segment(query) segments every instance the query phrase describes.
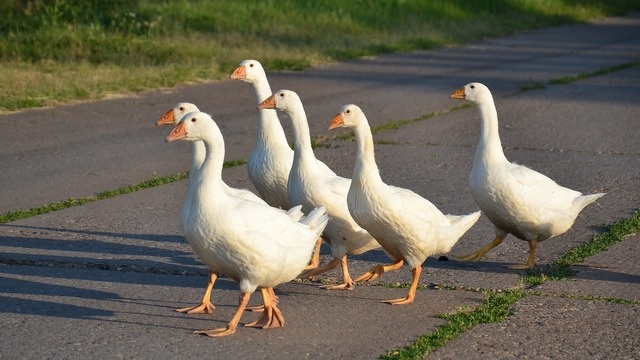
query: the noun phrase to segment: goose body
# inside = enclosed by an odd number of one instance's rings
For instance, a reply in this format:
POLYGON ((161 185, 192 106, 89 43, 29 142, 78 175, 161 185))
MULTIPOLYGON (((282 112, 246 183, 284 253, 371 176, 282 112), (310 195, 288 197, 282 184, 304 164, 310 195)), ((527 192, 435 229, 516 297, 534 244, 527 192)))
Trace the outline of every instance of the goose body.
POLYGON ((559 235, 570 229, 579 213, 588 205, 606 194, 602 193, 584 195, 577 191, 561 186, 548 177, 527 167, 509 162, 504 154, 498 132, 498 119, 497 112, 491 92, 486 86, 480 83, 470 83, 452 93, 451 98, 473 101, 479 108, 481 119, 481 132, 468 181, 470 191, 478 206, 495 226, 495 237, 492 242, 472 254, 459 258, 463 260, 477 260, 483 257, 485 253, 502 242, 509 233, 529 243, 529 255, 526 263, 510 266, 514 269, 529 269, 534 267, 537 243, 559 235))
MULTIPOLYGON (((287 209, 294 205, 300 205, 289 201, 287 190, 289 176, 293 162, 294 153, 287 141, 284 130, 275 109, 260 109, 255 142, 248 157, 247 163, 248 175, 250 180, 262 198, 271 206, 287 209)), ((238 80, 252 84, 258 104, 273 94, 264 69, 259 61, 251 59, 242 61, 230 76, 230 79, 238 80)), ((307 268, 316 268, 319 263, 319 255, 322 239, 318 239, 310 264, 307 268)), ((317 165, 324 171, 328 173, 334 173, 323 163, 318 160, 317 165)))
MULTIPOLYGON (((287 182, 293 159, 293 151, 288 144, 284 131, 275 110, 271 109, 261 109, 259 113, 259 118, 255 143, 250 152, 247 162, 248 174, 251 181, 263 199, 272 206, 286 209, 290 207, 287 195, 287 182)), ((252 84, 254 89, 258 104, 272 94, 265 71, 258 60, 243 60, 230 76, 231 79, 240 80, 252 84)))
MULTIPOLYGON (((187 192, 181 211, 181 226, 184 233, 186 230, 188 217, 192 207, 193 196, 195 187, 196 175, 205 159, 205 146, 202 140, 192 141, 192 156, 189 173, 187 192)), ((178 312, 185 312, 189 314, 210 314, 215 307, 210 300, 213 287, 218 276, 218 272, 215 266, 209 266, 209 275, 206 289, 200 304, 195 306, 177 309, 178 312)), ((180 102, 162 116, 156 122, 157 125, 177 125, 185 115, 199 112, 198 107, 194 104, 186 102, 180 102)), ((223 183, 226 192, 234 196, 261 203, 265 201, 247 189, 238 189, 230 187, 223 183)), ((287 213, 293 220, 299 220, 303 215, 300 205, 287 211, 287 213)))
MULTIPOLYGON (((192 156, 188 176, 187 194, 181 210, 181 226, 184 232, 191 207, 191 191, 194 187, 195 175, 204 160, 205 152, 204 142, 200 141, 194 141, 192 147, 192 156)), ((209 267, 209 275, 206 289, 200 304, 195 306, 176 309, 177 312, 185 312, 189 314, 210 314, 215 307, 210 300, 213 287, 219 274, 209 267)), ((196 105, 191 103, 182 102, 177 104, 156 121, 156 125, 177 125, 186 114, 200 111, 196 105)))
POLYGON ((449 252, 458 240, 479 219, 480 211, 462 216, 445 215, 435 205, 411 190, 388 185, 382 181, 375 159, 373 138, 366 116, 358 106, 350 104, 344 106, 332 121, 329 128, 348 127, 353 129, 358 147, 352 180, 347 197, 348 209, 354 220, 375 238, 396 263, 391 266, 377 266, 371 269, 365 279, 372 280, 386 271, 401 267, 404 260, 412 270, 413 275, 412 284, 406 298, 384 301, 393 304, 408 304, 414 300, 422 265, 426 258, 431 255, 449 252))
POLYGON ((224 157, 224 141, 218 127, 208 114, 198 112, 189 114, 172 130, 166 141, 182 140, 203 141, 205 148, 205 158, 194 179, 190 209, 184 229, 186 238, 198 256, 207 266, 239 282, 241 294, 237 312, 225 328, 202 331, 197 333, 212 336, 222 336, 234 333, 251 294, 260 286, 265 301, 263 318, 247 326, 272 327, 284 325, 282 316, 277 308, 275 299, 268 293, 267 289, 291 280, 303 270, 311 255, 317 238, 323 230, 328 220, 325 210, 321 208, 313 209, 308 216, 298 221, 285 212, 270 206, 262 201, 253 201, 239 196, 222 181, 221 175, 224 157))
POLYGON ((309 128, 303 105, 299 97, 295 92, 288 90, 280 90, 260 104, 259 108, 274 108, 285 112, 291 120, 295 139, 294 144, 294 159, 288 182, 288 198, 291 203, 303 205, 303 212, 315 207, 322 206, 326 208, 330 218, 329 222, 323 234, 323 238, 329 243, 334 260, 324 266, 305 273, 306 276, 313 276, 332 269, 341 265, 344 283, 326 288, 331 289, 352 289, 355 283, 349 275, 346 256, 350 254, 360 254, 380 247, 379 243, 364 229, 355 222, 349 213, 346 200, 351 180, 336 175, 333 171, 329 172, 319 166, 312 149, 309 128))

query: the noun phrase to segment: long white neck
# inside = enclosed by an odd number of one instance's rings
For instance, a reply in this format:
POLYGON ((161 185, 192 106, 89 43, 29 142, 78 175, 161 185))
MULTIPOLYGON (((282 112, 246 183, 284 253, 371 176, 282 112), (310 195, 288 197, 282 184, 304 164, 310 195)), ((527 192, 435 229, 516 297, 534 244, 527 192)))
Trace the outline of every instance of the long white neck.
MULTIPOLYGON (((257 145, 261 143, 265 146, 275 147, 276 146, 288 146, 286 136, 278 117, 275 109, 261 109, 259 117, 259 124, 257 129, 256 144, 257 145)), ((270 85, 265 75, 253 81, 253 85, 258 105, 267 98, 272 95, 270 85)))
POLYGON ((368 123, 362 122, 355 127, 354 129, 357 145, 357 151, 355 164, 353 174, 352 181, 363 183, 370 182, 370 185, 374 185, 382 182, 377 165, 375 161, 374 146, 373 137, 368 123))
MULTIPOLYGON (((266 76, 261 76, 252 81, 258 104, 265 100, 267 98, 272 95, 272 92, 268 81, 266 76)), ((275 112, 275 110, 272 111, 275 112)))
POLYGON ((475 154, 474 163, 485 163, 508 162, 503 151, 499 135, 499 127, 496 107, 491 96, 487 96, 479 105, 479 109, 481 117, 481 133, 478 145, 475 154))
POLYGON ((202 164, 205 158, 206 152, 204 143, 201 141, 194 141, 192 146, 193 152, 191 163, 189 171, 189 186, 191 189, 193 181, 196 177, 196 175, 202 164))
POLYGON ((215 198, 215 194, 221 194, 225 186, 221 178, 224 159, 224 142, 221 137, 220 139, 207 138, 202 141, 205 151, 205 156, 200 168, 196 173, 195 181, 194 200, 197 196, 201 201, 204 199, 215 198))
POLYGON ((292 170, 301 166, 307 168, 311 168, 310 164, 315 164, 316 159, 313 152, 308 123, 306 115, 302 103, 297 102, 293 107, 287 111, 287 115, 291 118, 294 137, 294 158, 292 170))
POLYGON ((203 141, 194 141, 192 147, 193 152, 192 155, 191 163, 188 175, 188 183, 187 192, 181 211, 181 223, 184 229, 187 223, 193 201, 194 194, 197 187, 198 173, 204 161, 206 152, 203 141))

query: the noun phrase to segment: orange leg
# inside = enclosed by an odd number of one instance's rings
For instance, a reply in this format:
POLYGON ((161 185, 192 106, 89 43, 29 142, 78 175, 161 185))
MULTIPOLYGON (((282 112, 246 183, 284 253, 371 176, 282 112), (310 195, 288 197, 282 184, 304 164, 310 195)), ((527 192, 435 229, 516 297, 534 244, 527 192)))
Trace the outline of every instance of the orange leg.
MULTIPOLYGON (((247 306, 246 311, 256 312, 260 312, 264 311, 265 307, 264 304, 267 301, 264 296, 264 293, 262 293, 263 301, 263 305, 256 306, 252 307, 248 307, 247 306)), ((269 295, 275 300, 276 304, 278 300, 278 297, 276 296, 273 288, 267 288, 269 295)))
POLYGON ((244 326, 251 327, 258 327, 263 329, 280 327, 284 327, 284 319, 280 311, 277 307, 277 299, 274 294, 272 288, 262 288, 261 291, 264 301, 264 310, 262 316, 256 321, 244 326))
POLYGON ((314 269, 304 271, 304 272, 299 275, 300 278, 308 278, 316 276, 320 274, 334 269, 339 265, 340 265, 340 259, 333 259, 332 261, 327 264, 328 265, 318 267, 314 269))
POLYGON ((318 239, 312 255, 311 259, 309 263, 305 268, 305 270, 309 270, 313 269, 318 268, 320 261, 320 253, 321 245, 323 240, 320 236, 318 239))
POLYGON ((303 272, 299 277, 312 277, 320 274, 334 269, 340 265, 342 270, 343 278, 343 283, 338 285, 333 285, 321 286, 321 288, 331 290, 344 289, 349 290, 353 290, 355 283, 351 278, 349 274, 347 263, 347 259, 346 255, 341 259, 334 259, 329 263, 327 265, 303 272))
POLYGON ((192 307, 182 308, 175 310, 178 312, 192 314, 211 314, 213 309, 216 309, 210 301, 212 289, 217 278, 217 274, 211 271, 210 271, 206 290, 200 305, 192 307))
POLYGON ((459 261, 477 261, 481 259, 487 252, 502 242, 504 238, 497 235, 494 240, 488 244, 479 249, 473 253, 464 256, 456 257, 459 261))
POLYGON ((506 266, 508 269, 525 270, 531 269, 534 267, 535 263, 535 255, 537 247, 537 240, 530 240, 528 241, 529 247, 529 252, 527 262, 523 264, 518 264, 506 266))
POLYGON ((352 279, 349 273, 347 262, 347 257, 346 255, 338 262, 340 263, 343 277, 343 282, 342 284, 330 286, 331 285, 321 286, 320 288, 331 290, 353 290, 355 286, 355 282, 352 279))
POLYGON ((194 333, 208 336, 212 337, 227 336, 235 333, 237 326, 244 311, 249 301, 251 294, 249 293, 243 293, 240 295, 238 308, 236 312, 225 328, 220 328, 208 330, 200 331, 195 331, 194 333))
POLYGON ((373 267, 368 271, 356 279, 355 282, 367 281, 371 281, 375 279, 380 276, 381 278, 383 273, 396 270, 403 266, 403 260, 399 260, 394 263, 389 265, 377 265, 373 267))
POLYGON ((419 264, 417 267, 412 269, 412 277, 413 275, 412 282, 410 288, 406 297, 404 298, 395 299, 382 301, 383 303, 387 303, 393 305, 400 305, 409 304, 413 302, 415 298, 417 287, 421 272, 421 267, 419 264))

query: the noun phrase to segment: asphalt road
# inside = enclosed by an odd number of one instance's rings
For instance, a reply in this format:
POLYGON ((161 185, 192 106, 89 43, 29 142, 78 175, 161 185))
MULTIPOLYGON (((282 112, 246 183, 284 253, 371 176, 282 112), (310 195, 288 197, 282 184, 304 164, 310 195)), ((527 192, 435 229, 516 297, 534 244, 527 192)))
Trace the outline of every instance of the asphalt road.
MULTIPOLYGON (((257 358, 373 358, 408 344, 446 322, 436 315, 483 303, 482 289, 508 289, 520 286, 524 272, 505 269, 504 264, 525 261, 527 244, 511 237, 476 264, 428 258, 420 281, 429 288, 418 292, 415 304, 391 307, 378 301, 404 295, 405 289, 360 285, 353 291, 324 291, 314 282, 292 282, 276 288, 287 325, 282 329, 264 330, 241 328, 233 336, 219 340, 193 335, 192 331, 222 326, 233 315, 239 294, 236 282, 219 279, 212 295, 216 309, 212 315, 183 315, 173 310, 200 301, 207 271, 181 237, 179 213, 187 182, 181 181, 85 205, 0 225, 0 324, 2 328, 0 358, 257 358)), ((607 192, 606 196, 583 211, 570 231, 538 246, 537 267, 543 268, 575 246, 587 242, 601 231, 600 225, 628 218, 639 208, 640 198, 640 14, 583 24, 532 31, 470 45, 404 54, 393 54, 329 65, 301 72, 268 72, 273 91, 284 87, 298 92, 306 107, 312 135, 328 138, 326 147, 316 149, 316 155, 343 176, 351 176, 356 144, 331 138, 340 132, 326 130, 329 122, 343 104, 356 102, 364 111, 373 126, 435 113, 439 115, 376 133, 376 158, 385 182, 417 191, 447 213, 469 213, 477 209, 465 185, 479 133, 479 118, 476 108, 446 111, 462 103, 448 98, 451 92, 470 81, 481 81, 493 91, 500 120, 500 133, 507 158, 547 174, 561 184, 586 193, 607 192), (566 84, 550 85, 550 80, 626 65, 631 66, 566 84), (545 87, 525 92, 522 87, 543 83, 545 87)), ((163 142, 170 129, 154 126, 154 120, 179 101, 191 101, 214 116, 226 138, 227 160, 246 158, 255 134, 257 113, 253 90, 247 84, 230 80, 142 94, 137 96, 0 115, 0 212, 25 209, 54 201, 80 197, 189 169, 190 145, 163 142)), ((574 267, 578 274, 566 281, 548 281, 534 289, 542 295, 532 295, 514 304, 512 316, 500 323, 479 325, 430 355, 434 358, 640 358, 640 272, 637 234, 574 267), (617 303, 599 298, 616 298, 617 303)), ((467 253, 492 239, 492 225, 483 217, 454 247, 452 254, 467 253)), ((359 274, 386 257, 380 249, 350 259, 351 274, 359 274)), ((224 178, 231 186, 251 188, 244 166, 224 170, 224 178)), ((382 278, 385 283, 408 283, 412 277, 405 267, 382 278)), ((325 282, 338 281, 337 270, 319 278, 325 282)), ((241 323, 252 321, 257 315, 246 313, 241 323)), ((281 119, 289 133, 289 120, 281 119)))

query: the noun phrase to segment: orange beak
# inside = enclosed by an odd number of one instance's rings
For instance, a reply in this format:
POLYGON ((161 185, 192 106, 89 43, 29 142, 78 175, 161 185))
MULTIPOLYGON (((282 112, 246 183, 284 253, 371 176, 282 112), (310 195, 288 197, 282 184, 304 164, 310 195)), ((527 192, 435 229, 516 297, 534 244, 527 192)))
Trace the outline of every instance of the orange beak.
POLYGON ((464 87, 462 87, 458 89, 450 95, 450 98, 455 99, 465 99, 465 92, 464 87))
POLYGON ((274 95, 272 95, 263 101, 258 105, 258 109, 274 109, 276 108, 275 99, 274 95))
POLYGON ((329 125, 329 130, 344 126, 344 121, 341 113, 339 113, 333 118, 329 125))
POLYGON ((163 116, 156 121, 156 125, 174 125, 175 122, 174 111, 172 108, 171 110, 167 111, 163 116))
POLYGON ((239 80, 245 79, 246 77, 246 70, 244 66, 240 66, 236 68, 230 76, 230 79, 239 80))
POLYGON ((185 139, 187 135, 185 124, 183 121, 173 128, 173 129, 170 134, 166 137, 165 141, 168 142, 185 139))

